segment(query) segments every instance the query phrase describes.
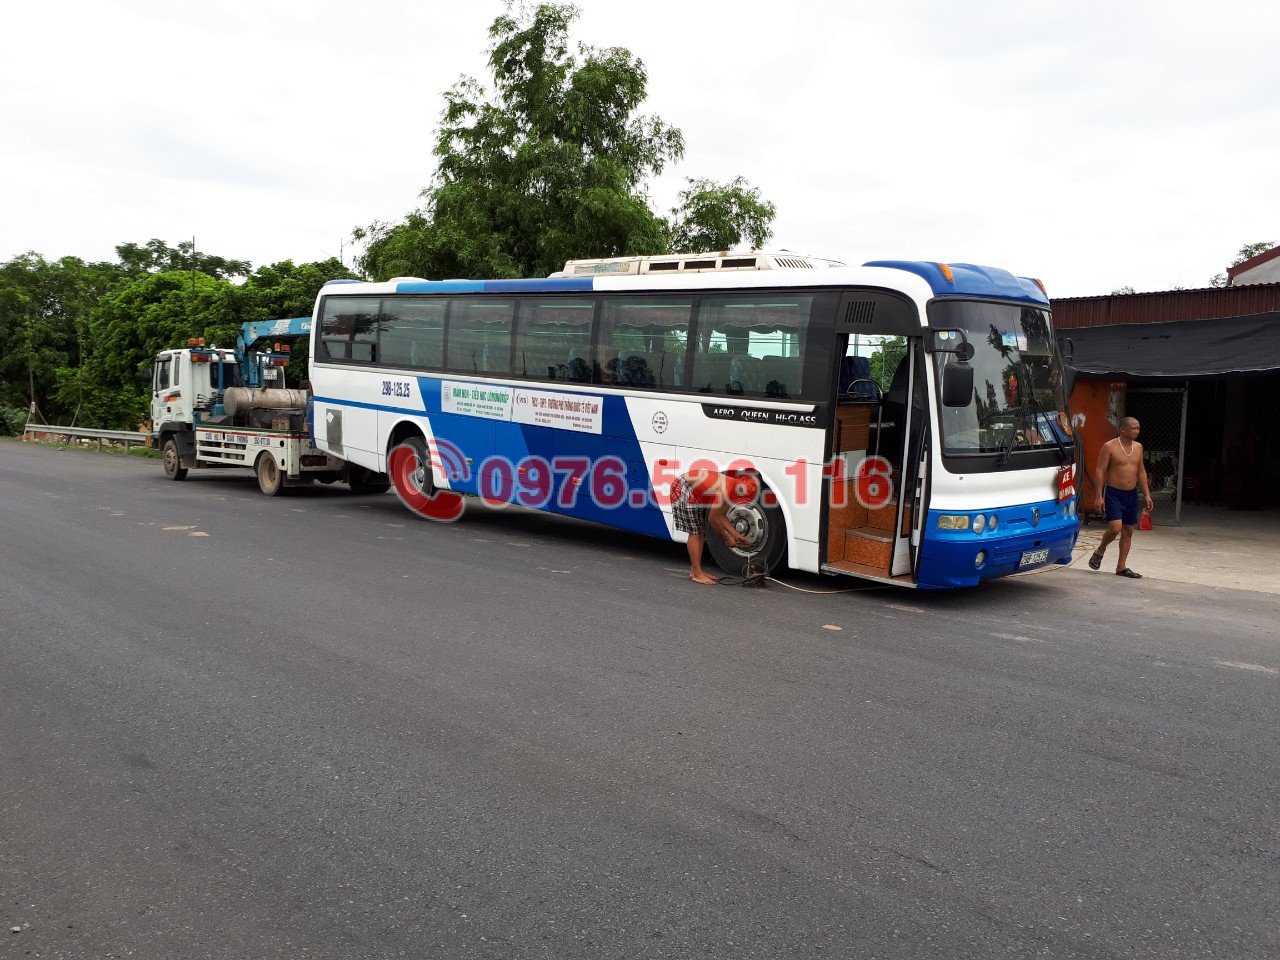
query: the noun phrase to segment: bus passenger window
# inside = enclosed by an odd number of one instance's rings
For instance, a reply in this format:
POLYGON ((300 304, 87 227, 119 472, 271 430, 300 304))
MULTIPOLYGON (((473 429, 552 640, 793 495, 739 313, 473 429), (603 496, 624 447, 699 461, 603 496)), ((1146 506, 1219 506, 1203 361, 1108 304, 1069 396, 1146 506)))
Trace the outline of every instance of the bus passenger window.
POLYGON ((814 295, 744 293, 702 297, 699 311, 693 375, 693 389, 698 392, 796 400, 801 397, 805 338, 814 295))
POLYGON ((589 382, 591 369, 591 326, 594 310, 593 301, 553 299, 542 301, 525 301, 520 304, 516 344, 514 373, 522 377, 573 382, 589 382))
POLYGON ((682 389, 685 384, 685 356, 693 304, 691 296, 652 298, 608 298, 604 300, 601 317, 600 356, 595 374, 597 383, 640 389, 682 389))
POLYGON ((469 299, 460 297, 452 300, 448 322, 447 365, 449 370, 477 374, 511 374, 511 336, 515 302, 510 300, 469 299))
POLYGON ((317 352, 318 359, 341 360, 364 363, 373 363, 378 332, 379 299, 331 296, 324 299, 322 311, 320 348, 317 352))
POLYGON ((413 298, 395 297, 383 300, 383 313, 380 326, 379 359, 382 364, 417 368, 440 369, 443 365, 443 339, 445 315, 448 301, 444 298, 413 298))

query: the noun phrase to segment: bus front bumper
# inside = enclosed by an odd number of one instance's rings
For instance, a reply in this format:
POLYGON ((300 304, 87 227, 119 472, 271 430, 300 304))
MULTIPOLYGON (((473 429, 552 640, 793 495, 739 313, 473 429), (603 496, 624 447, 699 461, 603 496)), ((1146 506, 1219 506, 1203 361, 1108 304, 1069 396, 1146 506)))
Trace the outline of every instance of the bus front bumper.
POLYGON ((997 535, 937 530, 935 515, 930 515, 928 532, 921 550, 917 584, 920 588, 933 589, 973 586, 983 581, 1053 565, 1068 565, 1080 530, 1076 517, 1047 519, 1037 526, 997 535))

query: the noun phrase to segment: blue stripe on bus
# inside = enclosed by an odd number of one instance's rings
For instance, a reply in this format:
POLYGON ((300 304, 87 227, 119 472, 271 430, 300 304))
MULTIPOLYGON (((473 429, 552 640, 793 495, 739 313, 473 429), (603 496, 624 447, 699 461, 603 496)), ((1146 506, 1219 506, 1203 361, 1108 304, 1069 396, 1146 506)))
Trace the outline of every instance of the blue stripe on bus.
POLYGON ((920 277, 928 282, 934 294, 940 296, 975 296, 1008 299, 1048 306, 1050 301, 1034 281, 1017 277, 1002 269, 970 264, 948 264, 953 276, 952 282, 945 278, 938 263, 914 261, 882 260, 866 262, 864 266, 902 270, 920 277))
MULTIPOLYGON (((460 469, 469 457, 469 480, 451 480, 451 486, 463 493, 479 494, 480 468, 489 456, 498 455, 517 465, 528 456, 551 463, 556 457, 581 457, 593 464, 608 456, 617 457, 624 465, 627 494, 650 490, 652 478, 623 396, 588 394, 602 401, 602 434, 595 434, 446 412, 442 411, 442 378, 416 377, 423 406, 422 410, 322 396, 313 397, 313 402, 390 413, 410 417, 427 417, 445 464, 460 469), (445 448, 439 441, 446 441, 453 449, 445 448)), ((557 507, 564 472, 555 476, 556 487, 547 510, 669 540, 670 536, 665 517, 650 493, 642 507, 627 502, 615 508, 602 507, 592 498, 590 474, 583 480, 572 507, 557 507)), ((555 389, 550 385, 503 385, 507 389, 555 389)))
MULTIPOLYGON (((480 471, 485 459, 495 454, 517 465, 528 456, 550 463, 557 457, 579 457, 595 464, 605 457, 617 457, 625 467, 625 484, 628 497, 638 490, 649 492, 642 507, 628 502, 614 508, 602 506, 593 500, 591 475, 585 477, 571 506, 561 507, 557 505, 566 475, 562 472, 554 476, 555 488, 547 510, 669 540, 670 536, 664 514, 652 499, 650 470, 632 424, 625 396, 586 394, 602 401, 602 434, 590 434, 577 431, 443 412, 441 399, 442 379, 418 377, 419 390, 436 440, 449 442, 455 450, 440 450, 444 461, 470 458, 471 477, 466 481, 450 482, 455 488, 468 493, 480 493, 480 471)), ((555 389, 549 385, 503 385, 509 389, 555 389)))
POLYGON ((459 293, 531 293, 577 291, 591 291, 593 281, 589 278, 561 278, 489 280, 404 281, 396 285, 396 293, 429 293, 436 294, 459 293))
POLYGON ((323 403, 335 406, 341 406, 403 414, 420 415, 422 411, 416 409, 349 400, 323 396, 313 396, 311 403, 323 403))

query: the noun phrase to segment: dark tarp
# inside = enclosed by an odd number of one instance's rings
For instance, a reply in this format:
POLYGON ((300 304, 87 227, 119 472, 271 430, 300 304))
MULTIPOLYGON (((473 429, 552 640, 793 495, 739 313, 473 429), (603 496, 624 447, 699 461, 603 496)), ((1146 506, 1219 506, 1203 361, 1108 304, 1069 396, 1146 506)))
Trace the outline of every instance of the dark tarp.
POLYGON ((1054 331, 1067 366, 1082 375, 1120 378, 1141 377, 1188 379, 1280 370, 1280 311, 1245 316, 1160 323, 1121 324, 1054 331))

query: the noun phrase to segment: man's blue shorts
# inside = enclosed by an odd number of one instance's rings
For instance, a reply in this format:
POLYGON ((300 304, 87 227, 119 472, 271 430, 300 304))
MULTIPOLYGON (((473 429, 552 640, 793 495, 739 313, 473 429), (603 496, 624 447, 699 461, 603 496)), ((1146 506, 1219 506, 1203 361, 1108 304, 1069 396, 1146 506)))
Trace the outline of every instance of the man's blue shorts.
POLYGON ((1105 517, 1108 522, 1120 519, 1125 526, 1135 526, 1138 522, 1138 501, 1136 488, 1129 490, 1122 490, 1105 486, 1105 517))

